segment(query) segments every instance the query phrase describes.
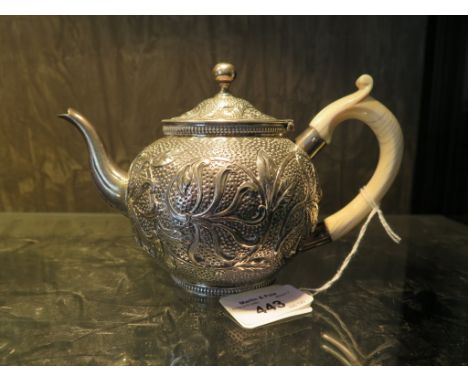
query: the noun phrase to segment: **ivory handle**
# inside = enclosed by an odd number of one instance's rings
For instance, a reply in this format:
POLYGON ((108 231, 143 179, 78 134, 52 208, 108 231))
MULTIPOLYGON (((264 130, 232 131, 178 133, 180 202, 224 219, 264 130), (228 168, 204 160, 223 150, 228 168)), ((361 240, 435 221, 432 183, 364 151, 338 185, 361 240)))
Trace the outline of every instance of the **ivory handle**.
MULTIPOLYGON (((313 155, 323 146, 317 143, 311 144, 314 139, 320 141, 317 137, 329 144, 335 129, 341 122, 350 119, 360 120, 370 127, 376 136, 380 150, 379 160, 373 175, 365 187, 368 196, 378 204, 386 193, 397 175, 401 162, 403 151, 403 138, 399 123, 393 114, 383 104, 369 96, 373 83, 372 78, 368 75, 363 75, 356 82, 358 91, 329 105, 313 119, 308 130, 298 137, 297 144, 313 155)), ((325 219, 324 224, 332 240, 336 240, 346 234, 364 219, 370 212, 372 208, 360 192, 354 199, 341 209, 325 219)))

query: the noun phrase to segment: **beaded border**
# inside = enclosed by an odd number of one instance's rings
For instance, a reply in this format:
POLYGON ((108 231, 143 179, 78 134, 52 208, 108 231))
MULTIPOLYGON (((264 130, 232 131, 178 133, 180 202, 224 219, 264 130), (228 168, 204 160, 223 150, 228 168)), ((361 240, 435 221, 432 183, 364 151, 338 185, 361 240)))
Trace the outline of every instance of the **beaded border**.
POLYGON ((201 124, 199 125, 163 125, 163 132, 165 135, 178 136, 197 135, 220 136, 250 136, 255 135, 266 136, 282 136, 286 134, 288 129, 285 125, 280 125, 244 124, 246 125, 238 124, 216 124, 211 125, 207 124, 201 124))
POLYGON ((272 278, 258 282, 259 283, 250 284, 234 287, 222 287, 210 286, 202 284, 194 284, 180 279, 173 275, 171 275, 172 278, 177 285, 192 294, 204 297, 219 297, 231 294, 239 293, 250 290, 255 289, 261 288, 272 284, 276 279, 272 278))

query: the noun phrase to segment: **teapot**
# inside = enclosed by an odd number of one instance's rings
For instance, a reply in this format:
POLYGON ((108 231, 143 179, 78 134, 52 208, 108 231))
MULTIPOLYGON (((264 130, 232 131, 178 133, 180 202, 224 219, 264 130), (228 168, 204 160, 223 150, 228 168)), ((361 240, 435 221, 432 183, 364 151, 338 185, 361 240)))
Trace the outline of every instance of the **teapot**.
POLYGON ((358 90, 328 105, 313 118, 308 128, 293 141, 287 135, 294 125, 291 119, 278 119, 262 113, 245 100, 231 94, 230 87, 236 76, 234 65, 227 63, 219 63, 211 70, 220 89, 218 93, 182 115, 161 121, 164 137, 147 146, 132 162, 128 172, 123 171, 107 156, 104 146, 92 124, 73 108, 59 116, 74 124, 85 138, 90 153, 92 174, 98 188, 108 203, 130 218, 137 241, 172 277, 177 284, 192 293, 204 296, 220 296, 265 286, 273 282, 277 273, 292 255, 341 238, 362 221, 372 210, 369 199, 378 204, 391 185, 399 169, 403 151, 403 139, 398 121, 384 105, 370 96, 373 85, 373 78, 365 73, 356 80, 358 90), (311 159, 331 141, 334 130, 343 120, 358 119, 370 127, 376 136, 380 150, 378 165, 366 186, 366 195, 359 194, 343 208, 319 222, 318 216, 321 191, 311 159))

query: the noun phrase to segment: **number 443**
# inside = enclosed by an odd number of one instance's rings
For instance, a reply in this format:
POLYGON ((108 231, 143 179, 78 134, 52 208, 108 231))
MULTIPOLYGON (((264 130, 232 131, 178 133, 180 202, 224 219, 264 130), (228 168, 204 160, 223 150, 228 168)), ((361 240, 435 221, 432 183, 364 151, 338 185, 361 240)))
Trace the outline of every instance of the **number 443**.
POLYGON ((264 309, 261 305, 257 306, 257 313, 266 313, 270 310, 276 310, 277 308, 281 308, 285 307, 285 304, 278 300, 276 300, 271 303, 267 303, 264 309))

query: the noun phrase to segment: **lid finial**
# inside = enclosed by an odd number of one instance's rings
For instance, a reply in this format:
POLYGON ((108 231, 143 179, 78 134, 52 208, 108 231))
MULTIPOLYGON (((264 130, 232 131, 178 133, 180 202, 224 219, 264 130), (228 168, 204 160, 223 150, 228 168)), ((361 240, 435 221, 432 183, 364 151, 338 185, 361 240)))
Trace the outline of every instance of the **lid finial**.
POLYGON ((217 63, 212 70, 212 72, 221 89, 222 92, 226 92, 228 89, 231 83, 236 77, 236 72, 233 64, 227 63, 217 63))
POLYGON ((216 64, 211 71, 215 80, 219 85, 221 90, 212 97, 206 99, 190 110, 176 117, 163 120, 165 128, 170 130, 175 129, 183 134, 192 135, 192 129, 202 134, 208 131, 221 136, 225 134, 229 135, 253 130, 253 133, 263 131, 268 131, 274 135, 278 132, 284 133, 288 127, 292 124, 291 120, 276 119, 259 111, 250 103, 244 99, 232 95, 228 90, 232 82, 236 76, 235 66, 230 63, 222 62, 216 64))

